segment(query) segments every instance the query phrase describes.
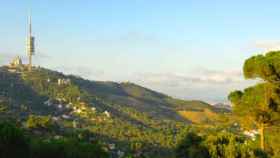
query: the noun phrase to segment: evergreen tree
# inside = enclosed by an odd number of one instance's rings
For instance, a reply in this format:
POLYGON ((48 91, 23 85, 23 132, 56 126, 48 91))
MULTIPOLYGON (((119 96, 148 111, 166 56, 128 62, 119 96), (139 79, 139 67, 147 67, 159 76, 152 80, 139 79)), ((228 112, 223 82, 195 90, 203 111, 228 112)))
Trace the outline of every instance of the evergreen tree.
POLYGON ((178 146, 176 150, 176 157, 181 158, 210 158, 210 156, 207 149, 203 144, 203 138, 199 136, 192 132, 191 132, 187 134, 185 138, 178 146))
POLYGON ((228 98, 233 103, 233 109, 235 113, 243 118, 243 122, 246 122, 247 127, 253 127, 259 129, 260 137, 260 145, 261 149, 265 150, 265 129, 272 126, 279 125, 280 115, 280 51, 276 51, 272 52, 269 52, 265 55, 260 55, 254 56, 246 60, 243 69, 245 79, 259 79, 261 83, 259 83, 254 86, 247 88, 243 91, 235 91, 230 93, 228 98))

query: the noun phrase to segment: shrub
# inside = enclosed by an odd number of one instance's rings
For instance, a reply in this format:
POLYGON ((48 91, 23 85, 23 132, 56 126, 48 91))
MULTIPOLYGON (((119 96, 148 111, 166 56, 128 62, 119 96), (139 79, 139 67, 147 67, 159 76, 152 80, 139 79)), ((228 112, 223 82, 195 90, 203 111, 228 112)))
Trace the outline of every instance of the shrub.
POLYGON ((53 123, 50 116, 42 116, 30 115, 27 120, 26 124, 27 128, 34 129, 48 129, 52 127, 53 125, 53 123))
POLYGON ((0 123, 0 157, 3 158, 27 158, 29 155, 29 149, 28 142, 25 136, 24 135, 23 131, 13 125, 13 124, 5 122, 6 123, 0 123))
POLYGON ((192 132, 189 132, 186 136, 178 146, 176 150, 176 157, 181 158, 210 158, 207 148, 203 145, 203 138, 199 136, 192 132))
POLYGON ((31 156, 31 158, 104 158, 108 157, 108 155, 102 148, 98 143, 91 144, 91 143, 80 142, 76 140, 64 139, 56 140, 52 139, 47 141, 45 140, 36 140, 32 141, 31 146, 32 151, 31 156))
POLYGON ((223 132, 216 135, 210 135, 204 139, 200 136, 196 135, 195 133, 189 132, 183 140, 178 146, 176 150, 176 157, 181 158, 266 158, 268 157, 266 153, 259 149, 255 147, 255 144, 250 140, 246 140, 245 138, 234 135, 235 134, 227 133, 223 132))
POLYGON ((223 133, 223 132, 217 135, 212 135, 208 136, 205 142, 207 146, 209 152, 212 158, 267 158, 267 155, 261 150, 257 148, 255 148, 255 145, 250 141, 252 140, 246 140, 245 138, 237 136, 233 134, 229 133, 223 133))

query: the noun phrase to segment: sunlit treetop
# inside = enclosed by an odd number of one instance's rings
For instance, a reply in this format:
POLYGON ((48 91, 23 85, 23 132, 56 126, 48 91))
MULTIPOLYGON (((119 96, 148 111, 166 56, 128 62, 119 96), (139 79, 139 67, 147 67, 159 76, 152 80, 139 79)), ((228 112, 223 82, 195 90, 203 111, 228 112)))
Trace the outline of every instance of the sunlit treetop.
POLYGON ((254 56, 246 60, 243 67, 244 77, 247 79, 253 79, 260 78, 264 80, 265 81, 275 83, 280 83, 280 51, 273 51, 269 52, 264 55, 260 55, 254 56))
POLYGON ((260 55, 254 56, 246 60, 243 67, 244 77, 247 79, 259 79, 263 80, 263 81, 253 86, 247 88, 242 91, 237 90, 230 93, 228 97, 229 100, 232 104, 234 113, 245 118, 244 121, 247 124, 258 126, 263 125, 268 126, 273 125, 277 125, 280 119, 280 51, 274 51, 266 53, 265 55, 260 55))

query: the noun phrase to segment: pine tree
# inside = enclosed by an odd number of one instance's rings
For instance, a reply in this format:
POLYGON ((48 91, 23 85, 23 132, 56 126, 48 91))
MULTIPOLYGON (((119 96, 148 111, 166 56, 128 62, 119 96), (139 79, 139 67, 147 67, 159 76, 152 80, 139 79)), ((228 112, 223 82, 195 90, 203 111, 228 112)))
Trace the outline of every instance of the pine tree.
POLYGON ((260 136, 260 145, 261 149, 265 150, 265 134, 266 128, 272 127, 279 124, 280 118, 280 51, 274 51, 272 52, 268 52, 267 54, 254 56, 250 58, 245 61, 243 69, 244 77, 247 79, 257 79, 260 81, 255 86, 249 87, 242 91, 235 91, 230 93, 228 97, 232 104, 234 113, 240 116, 247 127, 253 127, 258 128, 260 136))

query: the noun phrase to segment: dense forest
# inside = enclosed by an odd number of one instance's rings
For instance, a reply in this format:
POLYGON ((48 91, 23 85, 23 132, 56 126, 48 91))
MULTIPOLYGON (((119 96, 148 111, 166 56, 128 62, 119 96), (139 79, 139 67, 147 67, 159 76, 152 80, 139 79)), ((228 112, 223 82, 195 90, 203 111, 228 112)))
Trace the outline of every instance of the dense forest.
POLYGON ((269 52, 265 55, 260 55, 249 58, 245 61, 243 70, 245 79, 258 79, 259 83, 242 91, 238 90, 230 93, 228 97, 232 104, 232 110, 218 108, 201 101, 191 101, 176 99, 129 82, 121 83, 92 81, 84 79, 78 76, 69 75, 39 67, 34 68, 30 71, 19 69, 15 72, 10 72, 7 66, 0 67, 0 157, 10 157, 43 158, 47 157, 62 158, 105 158, 109 157, 116 158, 166 158, 251 158, 280 158, 280 139, 279 135, 280 107, 280 52, 269 52))

